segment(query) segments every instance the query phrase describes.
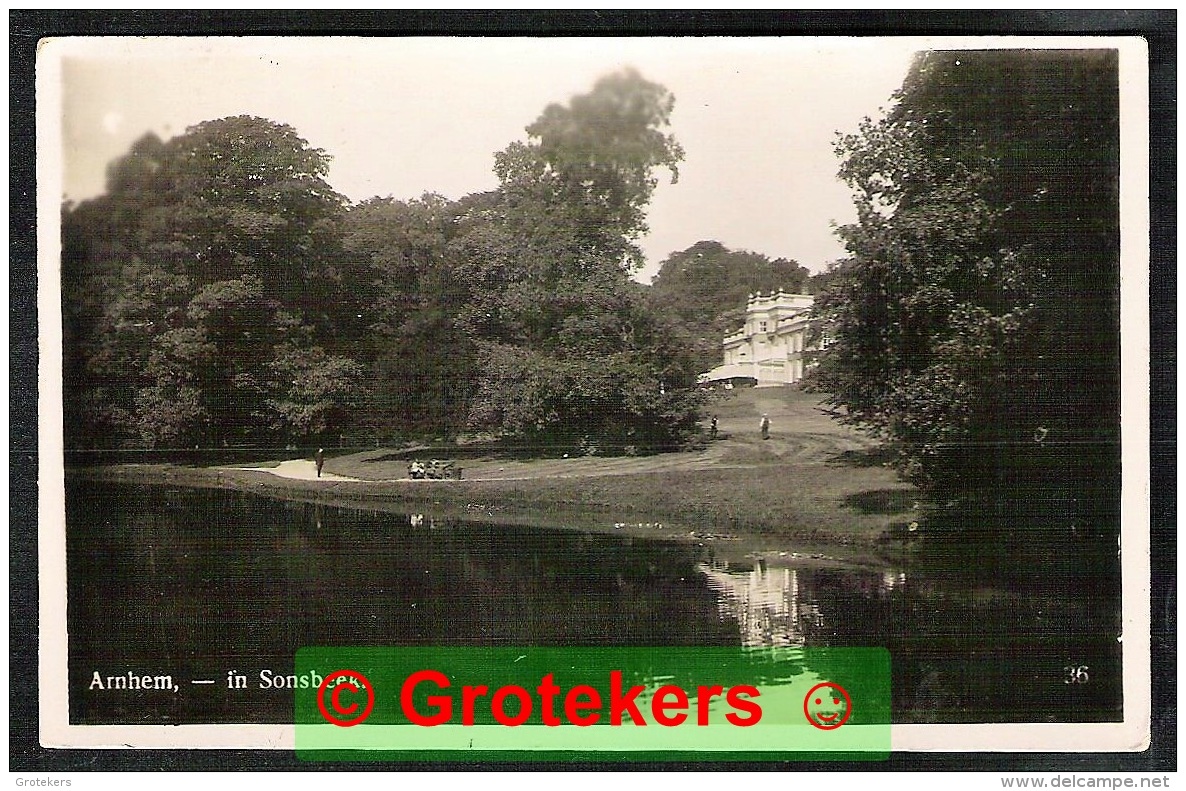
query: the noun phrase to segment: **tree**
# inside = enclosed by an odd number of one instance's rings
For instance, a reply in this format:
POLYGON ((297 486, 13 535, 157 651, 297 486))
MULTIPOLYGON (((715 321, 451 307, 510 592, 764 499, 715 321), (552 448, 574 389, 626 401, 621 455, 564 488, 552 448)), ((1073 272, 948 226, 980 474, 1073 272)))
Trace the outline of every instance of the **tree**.
POLYGON ((1025 513, 1033 523, 1055 514, 1062 526, 1102 521, 1115 512, 1118 475, 1118 127, 1116 54, 1112 52, 930 52, 918 56, 888 115, 838 140, 842 176, 854 189, 859 221, 840 230, 851 257, 831 273, 834 283, 817 303, 833 341, 821 357, 818 380, 842 419, 877 432, 896 448, 906 473, 940 501, 964 501, 1001 516, 1025 513))
MULTIPOLYGON (((311 355, 316 338, 329 330, 340 276, 336 221, 345 203, 324 181, 329 158, 299 137, 292 128, 254 117, 241 116, 202 123, 166 143, 149 134, 109 168, 107 194, 67 210, 63 222, 63 276, 66 305, 68 383, 81 395, 66 417, 71 444, 104 441, 134 445, 163 446, 268 440, 267 400, 277 354, 286 360, 299 349, 311 355)), ((344 358, 311 356, 330 371, 349 365, 344 358)))
POLYGON ((678 178, 678 164, 683 158, 683 148, 666 132, 675 99, 663 86, 645 80, 632 68, 599 79, 590 93, 574 97, 568 105, 551 104, 527 130, 531 141, 514 143, 496 156, 495 170, 507 200, 508 218, 543 234, 538 241, 572 253, 579 249, 591 258, 629 267, 641 266, 644 259, 633 241, 646 231, 645 212, 657 183, 653 170, 663 166, 671 172, 673 184, 678 178))
POLYGON ((367 369, 355 411, 356 429, 378 436, 420 434, 453 438, 464 425, 473 376, 471 345, 456 319, 464 300, 464 291, 448 246, 458 232, 459 217, 465 207, 432 193, 418 199, 403 202, 389 198, 373 198, 350 208, 342 220, 344 301, 338 342, 347 344, 367 369))
POLYGON ((362 367, 352 360, 340 357, 330 357, 320 346, 306 349, 284 344, 276 350, 275 358, 267 364, 270 372, 267 403, 271 426, 296 441, 305 441, 325 434, 333 425, 341 423, 344 413, 359 385, 362 375, 362 367))
POLYGON ((463 229, 451 248, 459 278, 468 291, 458 320, 474 343, 479 373, 469 415, 470 427, 535 442, 637 444, 624 438, 670 442, 687 430, 695 418, 694 365, 684 364, 685 352, 663 357, 649 328, 653 323, 629 274, 643 259, 634 242, 645 229, 645 209, 656 185, 654 170, 666 166, 674 175, 683 150, 665 131, 674 102, 669 92, 630 70, 600 79, 589 94, 575 97, 567 106, 551 105, 528 129, 529 141, 514 143, 496 156, 495 170, 502 184, 495 194, 471 197, 459 222, 463 229))

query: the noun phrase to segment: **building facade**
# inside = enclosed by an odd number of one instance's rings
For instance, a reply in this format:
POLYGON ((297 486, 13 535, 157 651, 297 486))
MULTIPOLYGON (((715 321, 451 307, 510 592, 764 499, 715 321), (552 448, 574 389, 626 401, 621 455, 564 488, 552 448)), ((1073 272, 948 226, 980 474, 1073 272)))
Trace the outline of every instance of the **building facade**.
POLYGON ((809 352, 816 350, 807 344, 814 296, 780 291, 771 295, 753 294, 748 299, 744 326, 740 330, 725 337, 723 343, 723 363, 700 377, 702 382, 726 381, 737 378, 755 379, 758 386, 776 386, 796 383, 803 378, 809 363, 809 352))

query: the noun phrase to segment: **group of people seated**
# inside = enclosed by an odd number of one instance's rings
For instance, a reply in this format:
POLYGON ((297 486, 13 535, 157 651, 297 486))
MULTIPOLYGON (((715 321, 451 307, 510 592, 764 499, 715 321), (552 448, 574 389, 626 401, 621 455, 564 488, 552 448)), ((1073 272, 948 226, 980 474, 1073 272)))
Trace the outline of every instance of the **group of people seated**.
POLYGON ((427 463, 418 460, 414 460, 408 464, 408 478, 413 479, 446 479, 451 478, 460 479, 462 470, 451 461, 433 460, 427 463))

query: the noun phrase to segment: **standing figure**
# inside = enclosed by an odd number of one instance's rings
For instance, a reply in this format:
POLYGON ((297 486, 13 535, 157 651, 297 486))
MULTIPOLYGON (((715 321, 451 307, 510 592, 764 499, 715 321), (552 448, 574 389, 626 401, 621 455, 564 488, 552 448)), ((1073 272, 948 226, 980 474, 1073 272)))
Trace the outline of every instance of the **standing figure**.
POLYGON ((762 440, 768 440, 769 438, 770 422, 767 414, 763 414, 760 425, 762 440))
POLYGON ((711 420, 710 429, 710 439, 714 441, 717 437, 718 431, 718 421, 717 416, 714 415, 711 420))
POLYGON ((315 457, 315 461, 317 477, 320 479, 324 465, 324 452, 323 448, 319 448, 316 452, 315 457))

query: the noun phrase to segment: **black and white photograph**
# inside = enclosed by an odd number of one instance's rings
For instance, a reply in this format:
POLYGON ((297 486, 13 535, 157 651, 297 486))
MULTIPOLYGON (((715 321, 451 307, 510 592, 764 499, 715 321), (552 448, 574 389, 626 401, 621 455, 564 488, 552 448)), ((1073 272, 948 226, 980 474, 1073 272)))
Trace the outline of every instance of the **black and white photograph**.
POLYGON ((1150 740, 1148 51, 1140 38, 818 37, 111 37, 47 39, 38 56, 39 285, 41 346, 39 535, 41 740, 44 747, 293 749, 294 655, 305 646, 882 648, 889 652, 893 751, 1141 752, 1150 740))

